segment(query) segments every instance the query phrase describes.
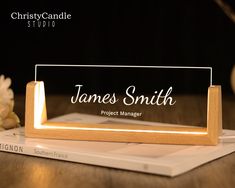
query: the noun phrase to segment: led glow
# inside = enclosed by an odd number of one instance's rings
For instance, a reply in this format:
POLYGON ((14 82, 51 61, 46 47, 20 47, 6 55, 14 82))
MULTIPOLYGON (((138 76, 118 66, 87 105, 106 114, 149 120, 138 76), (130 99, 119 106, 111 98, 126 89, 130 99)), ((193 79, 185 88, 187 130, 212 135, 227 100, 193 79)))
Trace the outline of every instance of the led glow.
POLYGON ((125 132, 144 133, 151 133, 170 134, 179 134, 202 135, 206 135, 209 134, 205 131, 206 132, 192 131, 185 131, 157 130, 148 130, 142 129, 144 130, 138 129, 130 129, 110 128, 100 128, 82 127, 78 127, 60 126, 56 126, 48 125, 45 123, 43 123, 43 113, 46 107, 45 106, 45 97, 44 86, 43 82, 36 82, 37 86, 35 88, 35 93, 34 104, 35 102, 34 111, 34 120, 35 120, 34 124, 34 128, 37 129, 45 129, 50 130, 56 129, 63 130, 69 130, 96 131, 104 131, 121 132, 125 132))
POLYGON ((34 126, 36 127, 40 127, 42 122, 43 122, 43 113, 45 109, 43 108, 45 108, 44 103, 45 105, 45 98, 44 83, 42 82, 36 82, 34 101, 34 121, 35 119, 34 126))
POLYGON ((121 132, 125 132, 148 133, 158 133, 167 134, 165 133, 174 134, 186 134, 201 135, 205 135, 208 133, 206 132, 200 132, 194 131, 196 132, 184 131, 178 131, 160 130, 143 130, 137 129, 139 130, 131 129, 119 129, 105 128, 101 128, 79 127, 55 126, 49 126, 45 124, 41 124, 41 125, 34 128, 39 129, 52 129, 69 130, 75 130, 92 131, 106 131, 121 132))

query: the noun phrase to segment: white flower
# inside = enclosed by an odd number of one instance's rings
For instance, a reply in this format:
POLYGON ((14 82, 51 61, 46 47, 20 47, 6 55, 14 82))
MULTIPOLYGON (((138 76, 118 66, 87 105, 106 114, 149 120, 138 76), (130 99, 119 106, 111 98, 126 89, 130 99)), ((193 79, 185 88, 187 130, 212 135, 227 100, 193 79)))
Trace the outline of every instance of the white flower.
POLYGON ((20 123, 18 116, 13 112, 14 104, 14 95, 12 89, 9 88, 11 84, 11 80, 12 79, 8 78, 5 79, 4 75, 1 75, 0 78, 0 130, 2 130, 2 128, 7 129, 14 128, 18 126, 19 126, 19 121, 20 123))
POLYGON ((13 101, 14 95, 12 89, 9 88, 11 84, 11 80, 12 79, 8 78, 5 79, 4 75, 1 75, 0 78, 0 103, 11 103, 13 101))

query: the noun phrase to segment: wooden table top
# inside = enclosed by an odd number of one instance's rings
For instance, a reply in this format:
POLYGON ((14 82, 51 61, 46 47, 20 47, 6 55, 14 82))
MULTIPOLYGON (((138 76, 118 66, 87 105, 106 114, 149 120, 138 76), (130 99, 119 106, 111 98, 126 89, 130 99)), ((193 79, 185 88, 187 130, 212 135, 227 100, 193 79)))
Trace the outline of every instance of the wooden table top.
MULTIPOLYGON (((54 187, 58 188, 63 187, 71 188, 80 187, 134 187, 154 187, 163 188, 170 187, 172 188, 177 187, 181 188, 182 187, 199 188, 203 187, 210 188, 210 187, 217 188, 215 187, 231 188, 235 187, 235 153, 223 157, 208 163, 181 175, 172 178, 168 177, 124 170, 102 167, 84 164, 61 161, 23 155, 0 152, 0 188, 6 188, 10 187, 19 188, 25 188, 30 187, 34 188, 38 187, 49 188, 54 187)), ((177 121, 190 121, 195 124, 203 122, 203 118, 205 115, 205 98, 196 95, 196 100, 192 100, 192 96, 180 96, 178 101, 182 101, 182 107, 185 107, 185 101, 189 101, 191 109, 186 112, 178 109, 169 116, 162 115, 161 120, 174 118, 177 121), (193 113, 193 118, 184 118, 185 113, 193 113)), ((223 127, 229 129, 235 129, 235 96, 223 96, 223 127)), ((48 112, 49 116, 54 116, 63 113, 67 113, 74 109, 66 108, 66 102, 60 102, 64 100, 65 96, 47 96, 48 101, 47 106, 51 106, 52 110, 48 112)), ((24 96, 16 96, 15 101, 15 110, 20 117, 22 122, 24 121, 24 96)))

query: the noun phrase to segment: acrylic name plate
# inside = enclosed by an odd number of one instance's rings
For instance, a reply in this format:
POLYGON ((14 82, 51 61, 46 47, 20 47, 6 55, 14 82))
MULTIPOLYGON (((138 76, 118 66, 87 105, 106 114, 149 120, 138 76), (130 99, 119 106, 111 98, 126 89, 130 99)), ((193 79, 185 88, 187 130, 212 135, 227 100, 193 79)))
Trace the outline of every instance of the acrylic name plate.
POLYGON ((25 133, 27 137, 63 139, 126 142, 156 143, 171 144, 213 145, 217 145, 222 128, 222 114, 221 87, 212 85, 212 67, 195 67, 153 66, 126 66, 104 65, 55 65, 41 64, 35 66, 35 81, 27 83, 26 96, 25 129, 25 133), (150 121, 155 115, 159 116, 160 112, 155 110, 159 108, 168 110, 175 109, 178 103, 174 92, 180 84, 174 85, 174 78, 173 73, 180 71, 190 71, 206 70, 208 75, 210 75, 210 82, 207 93, 207 116, 205 126, 188 126, 184 123, 180 124, 169 122, 164 122, 150 121), (63 122, 48 120, 47 115, 46 97, 44 81, 37 81, 38 68, 53 69, 60 68, 60 72, 69 71, 74 72, 68 75, 73 82, 68 82, 61 76, 62 81, 58 81, 59 78, 53 73, 49 76, 49 80, 54 80, 58 87, 64 90, 69 90, 69 95, 66 99, 74 109, 78 109, 84 113, 83 110, 90 106, 89 112, 97 119, 90 119, 88 115, 86 120, 75 122, 63 122), (162 75, 166 81, 168 78, 168 83, 164 83, 162 75), (159 75, 161 79, 154 80, 159 75), (163 72, 169 70, 168 75, 163 72))

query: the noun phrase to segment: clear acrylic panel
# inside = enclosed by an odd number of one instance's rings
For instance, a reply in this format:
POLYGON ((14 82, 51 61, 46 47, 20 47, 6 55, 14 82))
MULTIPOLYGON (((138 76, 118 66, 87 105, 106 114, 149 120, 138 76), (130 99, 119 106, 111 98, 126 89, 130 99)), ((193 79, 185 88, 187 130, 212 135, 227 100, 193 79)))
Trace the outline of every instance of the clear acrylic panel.
POLYGON ((44 81, 46 96, 48 119, 54 118, 61 115, 72 113, 79 113, 83 119, 76 119, 77 122, 88 123, 108 124, 114 128, 116 124, 143 125, 147 129, 159 124, 167 126, 170 124, 175 124, 189 126, 206 126, 207 109, 207 91, 212 82, 211 67, 189 67, 157 66, 133 66, 99 65, 36 65, 36 80, 40 81, 44 81))

